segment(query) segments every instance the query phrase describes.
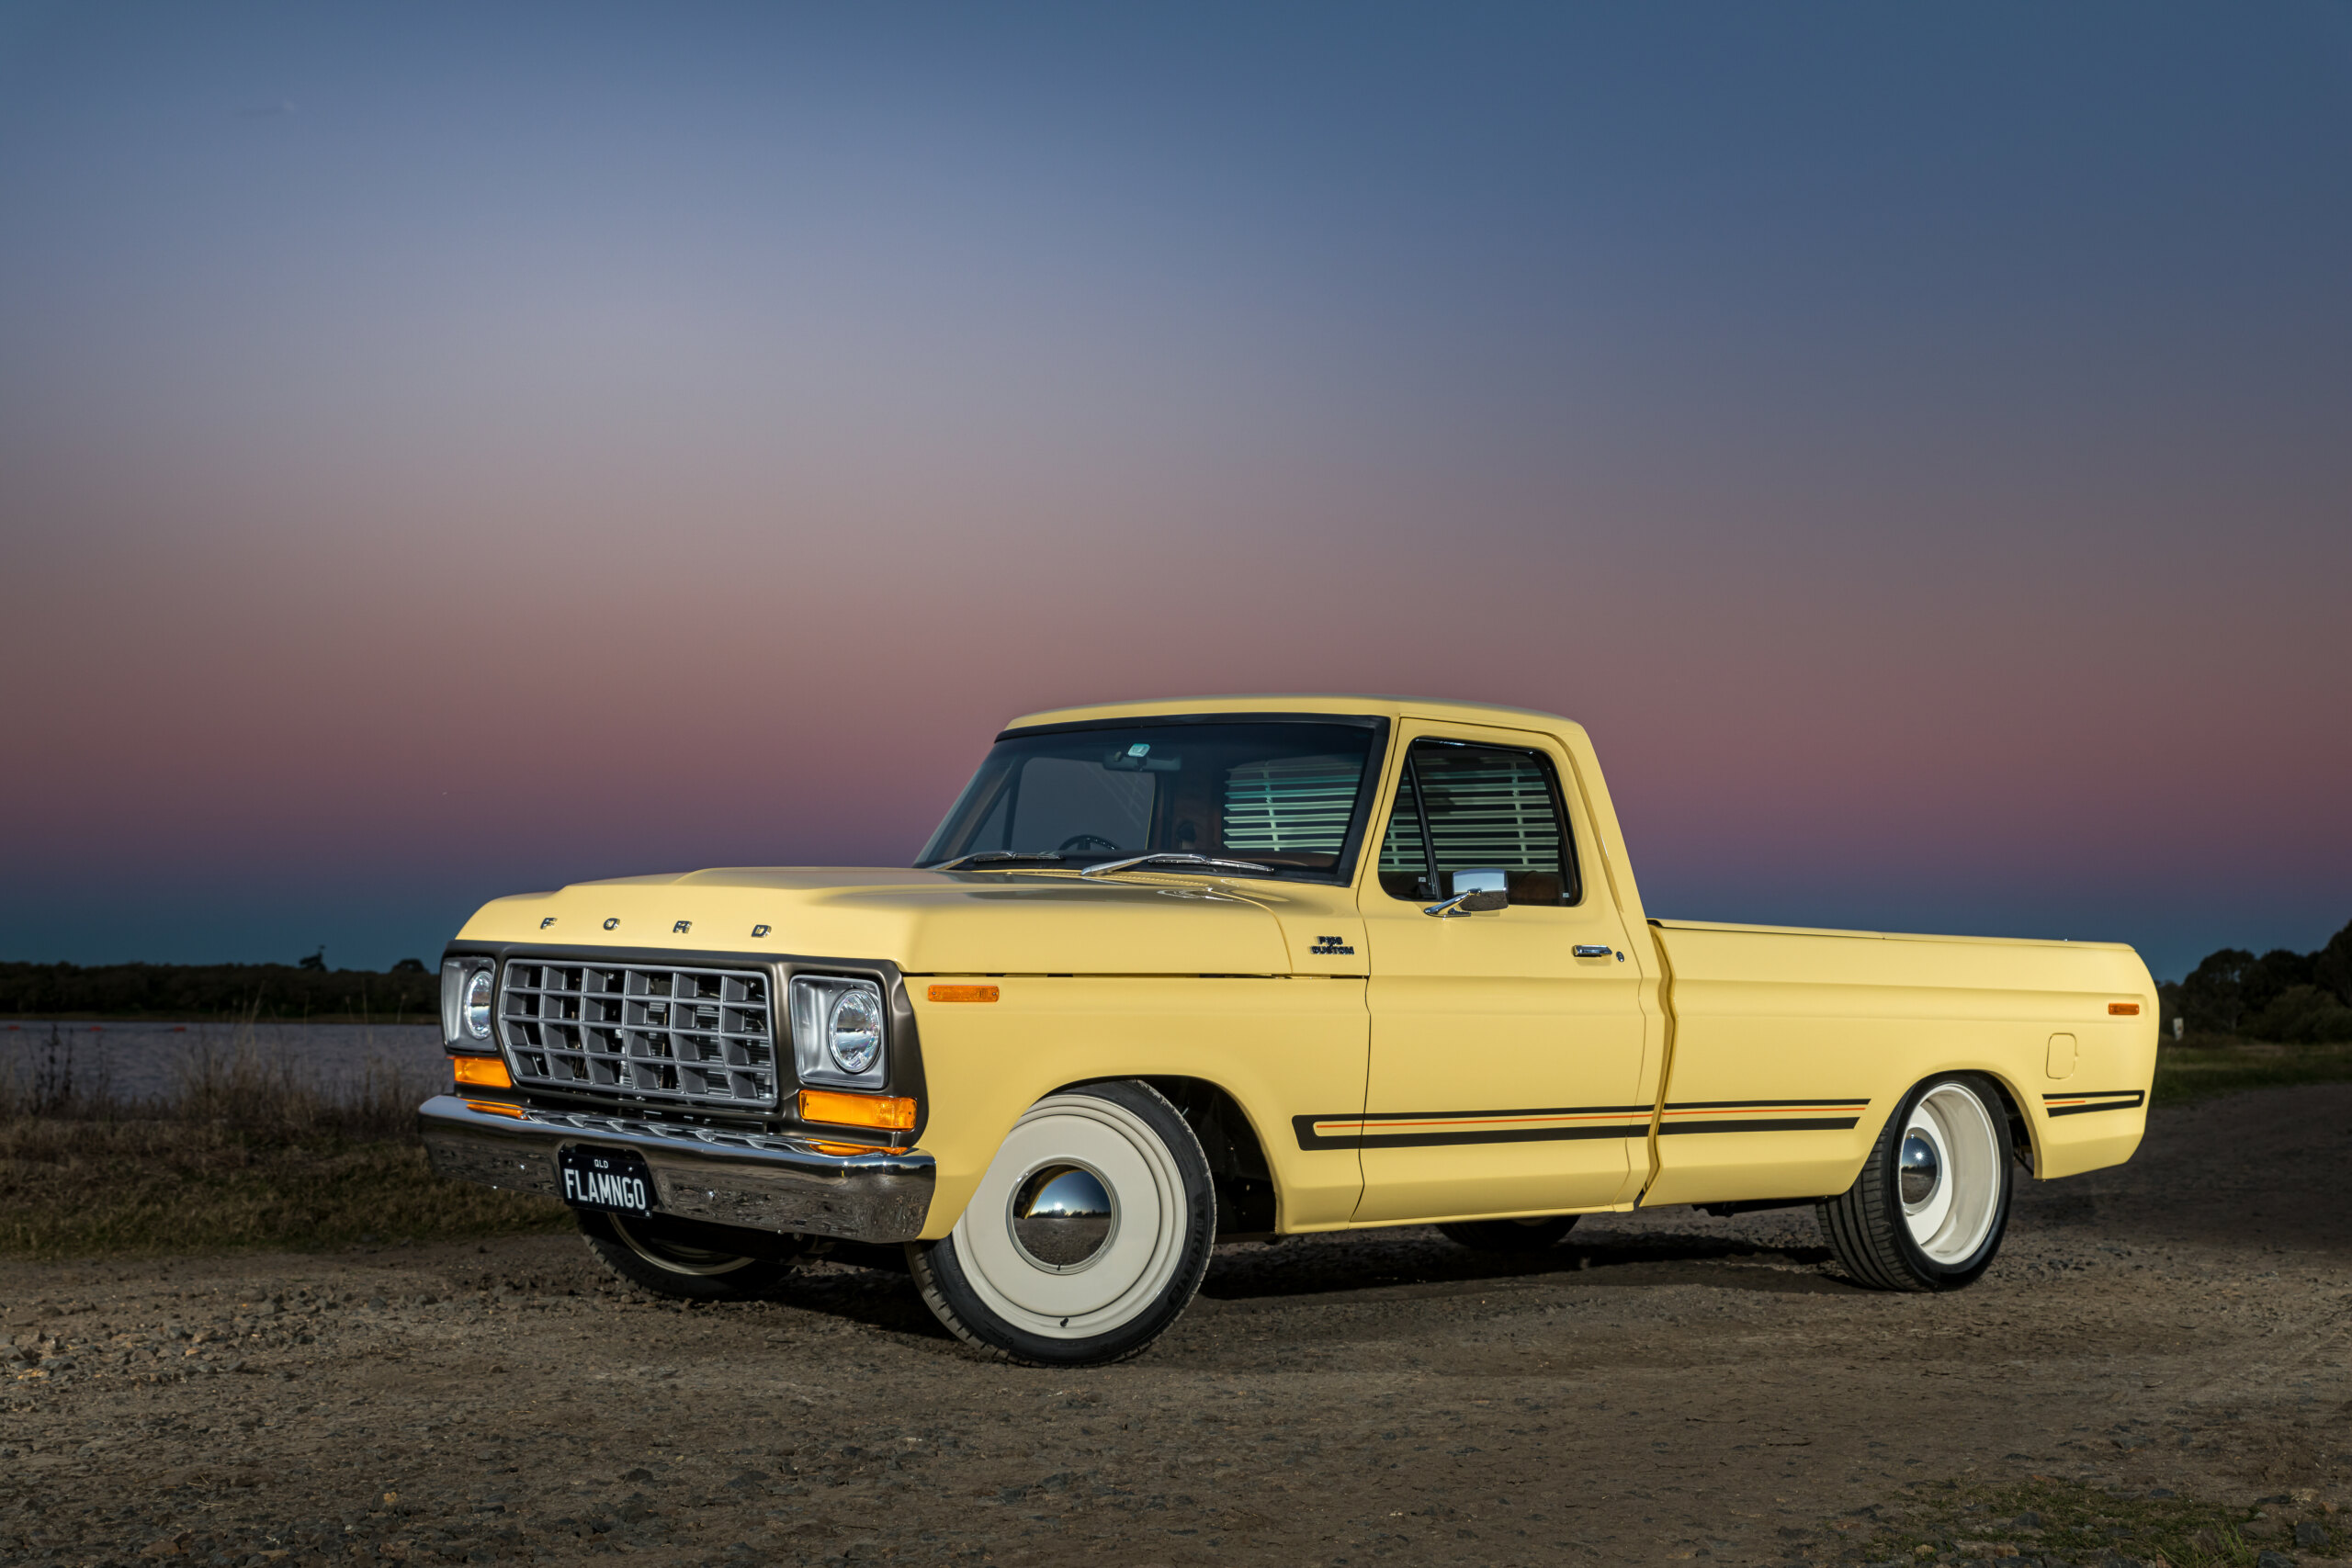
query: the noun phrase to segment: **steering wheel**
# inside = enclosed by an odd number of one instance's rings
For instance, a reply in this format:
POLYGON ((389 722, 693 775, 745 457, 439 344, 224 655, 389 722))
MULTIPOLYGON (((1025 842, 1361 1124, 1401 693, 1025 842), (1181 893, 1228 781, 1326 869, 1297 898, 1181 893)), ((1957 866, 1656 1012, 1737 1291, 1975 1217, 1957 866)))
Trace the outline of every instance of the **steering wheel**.
POLYGON ((1107 839, 1095 834, 1081 832, 1071 836, 1057 846, 1057 852, 1084 852, 1096 848, 1112 852, 1118 852, 1121 847, 1107 839))

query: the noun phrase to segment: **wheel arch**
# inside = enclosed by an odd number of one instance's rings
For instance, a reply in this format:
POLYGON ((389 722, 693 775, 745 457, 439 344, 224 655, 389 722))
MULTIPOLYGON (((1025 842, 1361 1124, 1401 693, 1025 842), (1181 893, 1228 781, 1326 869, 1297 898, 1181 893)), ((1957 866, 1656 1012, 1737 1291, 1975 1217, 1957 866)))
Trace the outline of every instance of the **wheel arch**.
POLYGON ((1965 1074, 1985 1079, 1998 1097, 2016 1157, 2030 1177, 2041 1168, 2038 1130, 2032 1118, 2025 1113, 2026 1098, 2000 1067, 1979 1062, 1948 1062, 1904 1084, 1887 1103, 1886 1112, 1868 1124, 1868 1137, 1847 1176, 1848 1182, 1858 1179, 1890 1120, 1898 1113, 1905 1101, 1923 1086, 1941 1078, 1965 1074))
MULTIPOLYGON (((1270 1235, 1276 1232, 1280 1212, 1280 1190, 1261 1134, 1238 1097, 1215 1080, 1189 1076, 1140 1074, 1128 1080, 1144 1082, 1170 1101, 1199 1139, 1217 1196, 1217 1233, 1220 1239, 1270 1235)), ((1104 1079, 1087 1079, 1062 1086, 1055 1093, 1104 1079)))
MULTIPOLYGON (((2041 1168, 2041 1150, 2033 1118, 2025 1113, 2025 1096, 2002 1070, 1985 1063, 1949 1063, 1904 1085, 1870 1130, 1870 1144, 1862 1154, 1865 1162, 1889 1122, 1922 1085, 1965 1073, 1984 1079, 2002 1102, 2002 1115, 2008 1122, 2008 1145, 2030 1177, 2041 1168)), ((1856 1177, 1860 1171, 1860 1161, 1857 1161, 1856 1177)))
POLYGON ((2013 1152, 2030 1176, 2040 1169, 2039 1150, 2033 1121, 2024 1112, 2025 1098, 2002 1071, 1990 1066, 1969 1069, 1986 1079, 2000 1097, 2011 1136, 2013 1152))

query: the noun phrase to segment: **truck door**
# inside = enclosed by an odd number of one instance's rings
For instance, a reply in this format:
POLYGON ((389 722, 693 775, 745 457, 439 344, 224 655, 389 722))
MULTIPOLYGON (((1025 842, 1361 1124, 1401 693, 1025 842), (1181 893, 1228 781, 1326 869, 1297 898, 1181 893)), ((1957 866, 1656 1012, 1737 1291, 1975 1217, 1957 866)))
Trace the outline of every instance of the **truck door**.
POLYGON ((1629 1198, 1647 1171, 1646 1133, 1652 1107, 1641 1097, 1645 1032, 1638 963, 1598 867, 1577 792, 1561 787, 1571 761, 1536 734, 1457 726, 1412 728, 1374 868, 1359 884, 1370 959, 1371 1063, 1363 1117, 1317 1122, 1318 1135, 1358 1138, 1365 1186, 1355 1217, 1363 1223, 1553 1212, 1605 1205, 1629 1198), (1495 880, 1464 874, 1499 869, 1508 902, 1498 909, 1434 915, 1424 911, 1472 886, 1495 880))

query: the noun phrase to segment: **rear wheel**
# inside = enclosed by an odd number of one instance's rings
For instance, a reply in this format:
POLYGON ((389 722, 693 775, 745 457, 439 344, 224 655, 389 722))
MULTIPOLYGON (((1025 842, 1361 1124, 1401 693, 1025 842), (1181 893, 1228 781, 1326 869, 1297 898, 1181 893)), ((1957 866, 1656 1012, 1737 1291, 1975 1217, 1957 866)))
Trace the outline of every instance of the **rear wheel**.
POLYGON ((1546 1250, 1557 1244, 1574 1226, 1578 1216, 1569 1215, 1442 1224, 1437 1229, 1455 1243, 1477 1250, 1499 1253, 1530 1253, 1546 1250))
POLYGON ((2015 1153, 2007 1119, 1996 1089, 1980 1074, 1957 1074, 1928 1080, 1914 1089, 1890 1117, 1854 1185, 1845 1194, 1819 1205, 1820 1223, 1840 1263, 1858 1282, 1876 1288, 1913 1291, 1955 1290, 1979 1279, 1998 1251, 2009 1213, 2015 1153))
POLYGON ((709 1301, 739 1300, 757 1296, 791 1270, 794 1238, 767 1236, 763 1233, 729 1234, 727 1228, 657 1217, 644 1218, 583 1210, 574 1212, 586 1246, 608 1271, 626 1283, 653 1294, 677 1299, 709 1301))
POLYGON ((1161 1095, 1139 1081, 1087 1084, 1041 1100, 1014 1124, 948 1237, 906 1248, 911 1271, 927 1304, 943 1324, 968 1344, 1009 1359, 1035 1365, 1097 1365, 1123 1359, 1146 1348, 1182 1314, 1205 1274, 1216 1233, 1216 1198, 1206 1160, 1193 1129, 1161 1095))

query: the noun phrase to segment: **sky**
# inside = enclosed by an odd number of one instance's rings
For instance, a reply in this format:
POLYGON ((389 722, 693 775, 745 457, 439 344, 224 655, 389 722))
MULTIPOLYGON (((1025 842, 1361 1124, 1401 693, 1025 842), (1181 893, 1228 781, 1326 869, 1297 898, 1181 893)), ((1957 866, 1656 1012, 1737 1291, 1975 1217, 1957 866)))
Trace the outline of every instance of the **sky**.
POLYGON ((481 900, 595 877, 726 864, 907 864, 1007 718, 1069 702, 1234 692, 1367 691, 1487 700, 1567 714, 1594 736, 1651 912, 1694 919, 2132 942, 2165 977, 2219 946, 2313 948, 2352 914, 2352 0, 2256 5, 0 5, 0 960, 428 962, 481 900))

